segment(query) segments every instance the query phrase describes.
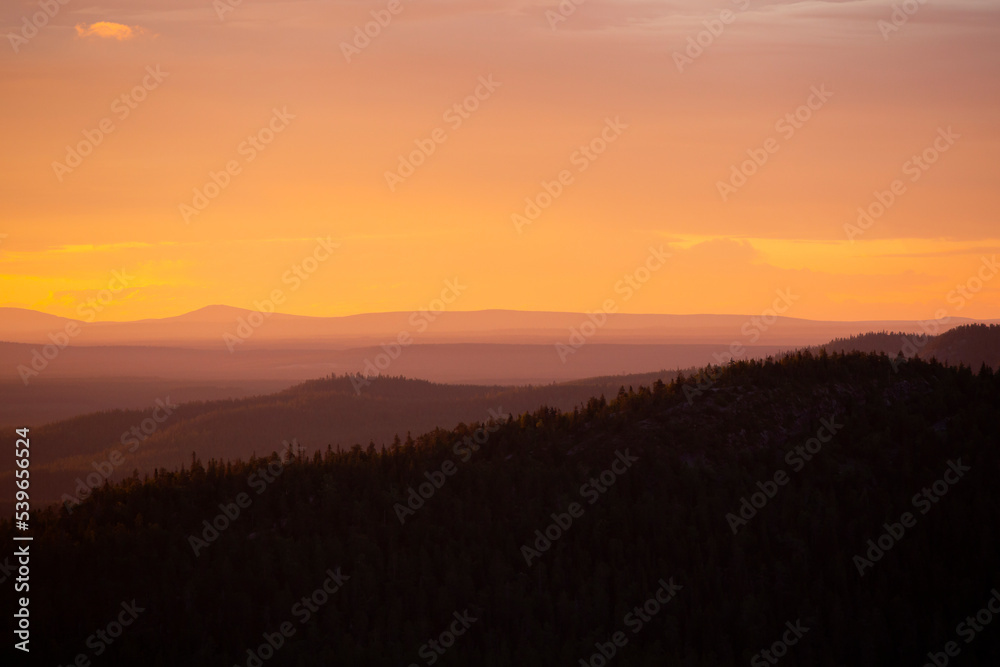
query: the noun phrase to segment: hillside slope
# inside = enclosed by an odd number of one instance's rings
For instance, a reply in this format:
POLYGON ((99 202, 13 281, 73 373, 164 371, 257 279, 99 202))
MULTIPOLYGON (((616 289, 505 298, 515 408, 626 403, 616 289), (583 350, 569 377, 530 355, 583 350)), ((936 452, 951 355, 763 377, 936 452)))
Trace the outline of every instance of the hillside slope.
POLYGON ((835 339, 826 344, 809 348, 814 352, 824 349, 830 353, 863 352, 883 353, 893 357, 900 354, 908 358, 915 356, 925 359, 936 359, 950 365, 957 366, 961 364, 977 370, 984 363, 994 369, 1000 369, 1000 324, 969 324, 956 327, 937 335, 919 335, 882 331, 835 339))
MULTIPOLYGON (((595 396, 615 394, 621 385, 673 378, 674 372, 663 371, 639 376, 614 376, 569 384, 519 387, 452 385, 389 377, 360 378, 341 375, 309 381, 277 393, 246 398, 191 402, 177 405, 165 395, 145 409, 102 411, 50 424, 33 430, 33 439, 39 444, 32 461, 34 498, 44 503, 85 497, 88 487, 103 484, 104 478, 121 479, 137 471, 150 474, 155 468, 176 469, 189 462, 193 451, 203 458, 244 459, 281 450, 284 442, 294 441, 308 451, 374 443, 379 447, 391 445, 396 435, 405 440, 408 432, 417 433, 488 418, 492 412, 518 414, 544 405, 568 410, 595 396)), ((13 461, 5 462, 0 478, 7 510, 14 494, 13 461)))
POLYGON ((361 448, 281 461, 276 457, 241 463, 197 462, 187 469, 105 488, 71 512, 53 509, 33 515, 33 574, 40 583, 31 608, 39 658, 63 664, 85 649, 85 640, 134 599, 144 612, 107 651, 108 664, 177 665, 397 665, 404 664, 507 665, 600 664, 612 652, 620 665, 689 665, 767 664, 760 651, 781 655, 781 665, 859 666, 922 664, 954 640, 966 665, 998 664, 997 628, 981 627, 967 644, 965 619, 983 609, 1000 583, 1000 420, 1000 375, 913 360, 896 368, 885 355, 813 356, 805 353, 777 361, 736 363, 711 376, 622 392, 610 402, 595 399, 573 413, 544 408, 506 421, 437 430, 391 449, 361 448))

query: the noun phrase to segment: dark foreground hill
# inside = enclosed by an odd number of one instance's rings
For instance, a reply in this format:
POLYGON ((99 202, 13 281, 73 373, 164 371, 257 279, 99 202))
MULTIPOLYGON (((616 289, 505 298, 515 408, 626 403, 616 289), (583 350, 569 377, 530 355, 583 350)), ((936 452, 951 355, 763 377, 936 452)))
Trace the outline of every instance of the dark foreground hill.
POLYGON ((918 335, 901 332, 872 332, 834 340, 824 345, 811 348, 815 352, 823 348, 829 353, 837 352, 844 353, 856 351, 885 353, 890 356, 901 354, 908 359, 917 356, 924 359, 935 359, 954 366, 961 364, 977 369, 984 363, 995 369, 1000 369, 1000 324, 969 324, 959 326, 937 335, 922 334, 918 335))
MULTIPOLYGON (((34 513, 31 520, 31 650, 40 663, 69 665, 81 654, 94 665, 687 665, 900 665, 947 664, 998 665, 1000 578, 1000 375, 915 360, 894 367, 888 356, 798 354, 779 361, 743 362, 690 379, 622 392, 611 402, 595 399, 572 413, 552 409, 426 434, 396 448, 360 447, 283 460, 276 455, 243 463, 210 461, 103 488, 69 514, 64 507, 34 513)), ((9 545, 13 526, 3 524, 0 533, 9 545)))

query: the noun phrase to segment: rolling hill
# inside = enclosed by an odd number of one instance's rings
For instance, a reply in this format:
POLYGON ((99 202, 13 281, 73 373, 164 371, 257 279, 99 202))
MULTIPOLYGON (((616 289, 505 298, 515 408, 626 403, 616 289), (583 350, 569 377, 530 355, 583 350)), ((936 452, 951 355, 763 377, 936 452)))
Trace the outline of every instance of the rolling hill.
MULTIPOLYGON (((137 471, 144 475, 157 468, 176 469, 190 461, 192 451, 205 458, 236 459, 282 451, 282 442, 294 440, 308 451, 348 448, 357 445, 391 446, 396 436, 405 439, 408 432, 421 433, 440 426, 485 419, 491 412, 516 414, 546 405, 569 410, 595 396, 616 394, 621 386, 671 379, 677 373, 665 371, 634 376, 617 376, 565 384, 520 387, 498 386, 446 385, 394 377, 334 376, 301 384, 277 393, 234 399, 180 403, 167 395, 154 398, 145 409, 99 411, 32 429, 33 441, 39 444, 32 461, 34 498, 39 502, 55 502, 65 495, 84 497, 75 490, 89 477, 103 485, 104 479, 119 480, 137 471), (98 469, 110 472, 101 476, 98 469)), ((13 466, 5 464, 0 480, 13 490, 13 466)), ((10 507, 11 494, 4 493, 4 508, 10 507)))
POLYGON ((814 352, 822 348, 830 352, 849 352, 854 351, 883 353, 894 357, 900 353, 907 358, 918 356, 924 359, 936 359, 950 365, 963 365, 977 369, 984 363, 994 369, 1000 368, 1000 324, 964 324, 937 335, 917 335, 900 332, 871 332, 846 338, 836 339, 827 344, 811 348, 814 352))
MULTIPOLYGON (((996 596, 1000 543, 1000 421, 1000 375, 915 360, 894 367, 889 356, 798 353, 779 360, 739 362, 712 373, 709 380, 678 379, 591 401, 571 412, 548 408, 426 433, 398 446, 258 457, 245 461, 195 460, 177 473, 164 470, 100 489, 72 511, 56 507, 32 513, 32 578, 46 583, 32 598, 33 653, 42 661, 65 664, 126 608, 130 626, 101 648, 109 664, 188 665, 328 664, 423 665, 445 644, 444 664, 508 665, 597 664, 680 664, 696 667, 767 662, 763 655, 781 656, 781 665, 878 666, 922 663, 956 641, 966 665, 996 664, 1000 656, 995 628, 967 623, 996 596)), ((408 389, 403 382, 388 383, 384 395, 408 389)), ((15 527, 4 521, 0 533, 8 541, 15 527)), ((262 438, 253 441, 259 454, 272 447, 262 438)))

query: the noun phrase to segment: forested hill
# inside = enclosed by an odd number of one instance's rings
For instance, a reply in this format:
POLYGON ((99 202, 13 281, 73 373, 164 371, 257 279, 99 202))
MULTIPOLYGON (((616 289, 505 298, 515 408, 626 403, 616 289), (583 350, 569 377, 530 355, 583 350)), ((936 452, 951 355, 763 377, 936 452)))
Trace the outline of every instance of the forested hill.
POLYGON ((934 337, 929 343, 926 350, 918 352, 922 358, 934 358, 953 365, 961 363, 977 369, 984 362, 995 370, 1000 370, 1000 324, 971 324, 954 328, 934 337))
MULTIPOLYGON (((558 384, 515 387, 441 384, 398 377, 331 376, 306 382, 278 393, 244 398, 180 403, 168 412, 154 403, 145 409, 111 410, 83 415, 39 427, 32 432, 40 445, 32 462, 37 477, 33 485, 35 503, 71 502, 108 477, 117 481, 137 470, 141 475, 157 468, 177 469, 189 461, 192 450, 206 459, 243 459, 280 450, 284 441, 294 440, 307 450, 349 448, 357 444, 391 445, 395 438, 488 417, 490 410, 520 414, 543 405, 568 410, 598 396, 615 394, 618 388, 674 379, 676 370, 637 375, 600 377, 558 384)), ((912 356, 917 349, 920 358, 936 357, 955 365, 961 362, 977 370, 985 358, 996 369, 1000 353, 1000 326, 973 325, 956 328, 940 336, 920 338, 883 332, 829 343, 828 351, 873 351, 912 356)), ((13 462, 0 472, 0 511, 13 509, 13 462)))
MULTIPOLYGON (((1000 585, 1000 374, 915 360, 894 366, 887 356, 798 354, 779 360, 740 362, 687 379, 620 392, 611 402, 595 399, 573 413, 544 408, 504 420, 430 432, 396 448, 360 447, 287 460, 208 461, 103 488, 73 511, 54 507, 32 515, 32 658, 48 664, 71 664, 81 652, 96 665, 581 665, 765 665, 922 665, 953 641, 962 666, 998 665, 1000 624, 969 626, 1000 585), (108 644, 95 635, 124 614, 130 623, 108 644)), ((9 544, 13 527, 6 522, 0 531, 9 544)))
POLYGON ((977 369, 984 363, 995 369, 1000 369, 1000 324, 971 324, 955 327, 937 335, 916 335, 899 332, 872 332, 846 338, 838 338, 824 345, 811 348, 814 353, 824 348, 828 353, 846 353, 854 351, 884 353, 892 357, 901 353, 905 357, 919 356, 924 359, 935 359, 954 366, 961 364, 977 369))
MULTIPOLYGON (((405 440, 409 431, 415 434, 438 427, 488 418, 491 410, 518 413, 545 405, 569 409, 595 396, 616 394, 619 385, 674 378, 675 372, 663 371, 646 375, 600 378, 572 383, 517 387, 440 384, 398 377, 332 376, 307 382, 273 394, 245 398, 190 402, 175 405, 165 396, 145 410, 113 410, 89 414, 46 425, 31 431, 39 446, 33 460, 35 504, 83 496, 88 489, 81 480, 123 479, 137 469, 141 474, 157 468, 179 469, 195 450, 204 458, 235 459, 281 451, 283 442, 295 440, 299 446, 313 452, 331 445, 336 449, 362 444, 390 445, 397 436, 405 440)), ((13 462, 0 476, 6 490, 0 497, 13 500, 13 462)), ((10 502, 0 504, 0 508, 13 509, 10 502)))

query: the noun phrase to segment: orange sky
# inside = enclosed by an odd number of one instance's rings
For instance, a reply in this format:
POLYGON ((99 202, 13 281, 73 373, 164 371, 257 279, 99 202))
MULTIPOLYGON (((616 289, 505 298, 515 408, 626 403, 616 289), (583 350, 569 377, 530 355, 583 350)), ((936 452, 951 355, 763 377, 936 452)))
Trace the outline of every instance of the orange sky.
POLYGON ((107 287, 115 270, 134 276, 97 319, 120 320, 173 315, 218 302, 248 308, 278 287, 289 291, 285 312, 318 315, 417 309, 439 294, 447 278, 469 285, 453 308, 583 311, 599 308, 623 276, 643 264, 652 245, 673 255, 620 310, 649 313, 760 313, 786 287, 803 297, 786 315, 817 319, 930 318, 942 307, 955 316, 1000 318, 1000 280, 988 281, 959 307, 946 297, 1000 250, 1000 126, 1000 5, 993 1, 927 2, 896 31, 878 27, 893 14, 891 2, 588 0, 552 28, 545 12, 558 10, 555 0, 401 0, 389 24, 348 62, 341 45, 389 1, 244 1, 219 18, 210 0, 52 2, 59 12, 27 39, 24 19, 40 11, 36 2, 5 2, 0 10, 0 122, 4 136, 0 176, 0 304, 77 317, 79 305, 107 287), (569 184, 535 220, 518 230, 511 218, 564 170, 569 184), (315 250, 317 236, 341 244, 295 291, 282 277, 315 250), (701 54, 679 71, 674 57, 725 8, 734 13, 701 54), (902 195, 859 236, 844 230, 898 178, 902 195), (723 202, 718 182, 767 144, 767 161, 723 202), (390 190, 386 177, 419 140, 436 146, 421 166, 390 190), (180 208, 229 164, 228 184, 196 216, 180 208), (595 160, 577 153, 617 117, 620 128, 595 160), (75 169, 66 170, 67 148, 87 141, 84 131, 102 139, 75 169), (809 100, 815 104, 799 126, 775 124, 809 100), (478 90, 481 97, 466 118, 446 112, 478 90), (257 150, 246 139, 264 129, 272 141, 257 150), (937 160, 924 170, 910 160, 926 150, 937 160), (822 103, 809 91, 824 88, 833 95, 822 103))

